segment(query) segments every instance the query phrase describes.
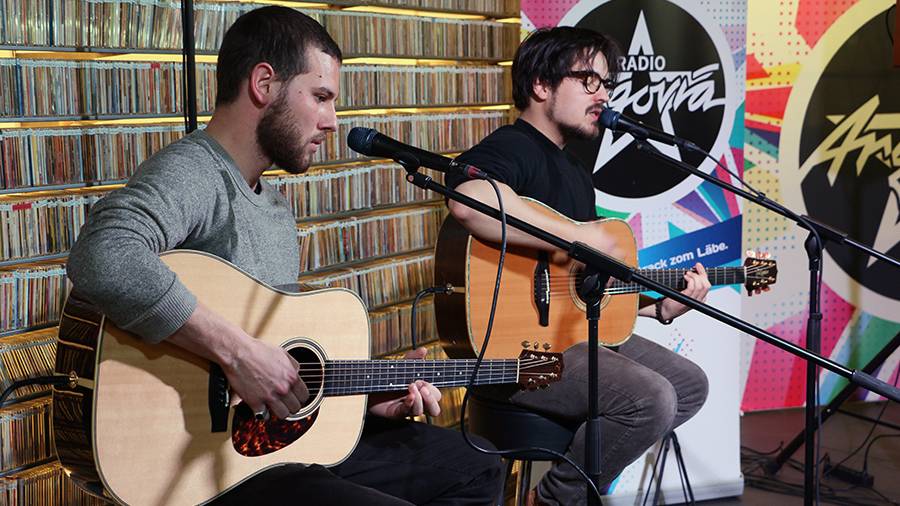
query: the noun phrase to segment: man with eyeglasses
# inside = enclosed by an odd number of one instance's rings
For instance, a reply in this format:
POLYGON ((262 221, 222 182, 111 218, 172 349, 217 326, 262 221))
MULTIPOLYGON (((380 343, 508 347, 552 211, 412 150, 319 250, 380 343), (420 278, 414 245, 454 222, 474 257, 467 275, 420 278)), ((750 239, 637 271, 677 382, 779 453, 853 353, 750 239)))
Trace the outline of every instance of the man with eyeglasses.
MULTIPOLYGON (((597 121, 614 85, 620 50, 612 40, 591 30, 569 27, 536 30, 517 50, 512 67, 513 97, 521 115, 513 125, 501 127, 458 158, 485 171, 499 183, 506 212, 569 241, 579 240, 613 256, 619 256, 614 239, 600 233, 585 235, 583 226, 543 213, 519 197, 532 197, 577 222, 597 219, 592 181, 587 170, 562 148, 572 140, 597 138, 601 132, 597 121)), ((635 334, 616 350, 604 348, 599 349, 601 434, 601 485, 607 485, 629 464, 663 436, 698 412, 707 397, 708 381, 703 371, 690 361, 665 348, 635 334)), ((564 351, 565 368, 561 380, 545 390, 516 392, 500 388, 481 389, 480 393, 568 421, 584 421, 588 415, 587 342, 579 343, 564 351)), ((528 504, 571 505, 586 503, 586 485, 574 467, 558 461, 528 497, 528 504)), ((460 204, 449 202, 451 214, 473 235, 487 241, 500 242, 500 222, 460 204)), ((447 184, 469 196, 496 207, 498 199, 488 182, 447 176, 447 184)), ((641 307, 640 316, 654 317, 666 325, 689 308, 668 298, 641 307)), ((507 234, 509 244, 546 251, 554 261, 565 259, 565 252, 510 227, 507 234)), ((688 286, 682 293, 703 301, 711 285, 700 263, 684 276, 688 286)), ((585 423, 581 425, 569 447, 567 456, 584 465, 585 423)))

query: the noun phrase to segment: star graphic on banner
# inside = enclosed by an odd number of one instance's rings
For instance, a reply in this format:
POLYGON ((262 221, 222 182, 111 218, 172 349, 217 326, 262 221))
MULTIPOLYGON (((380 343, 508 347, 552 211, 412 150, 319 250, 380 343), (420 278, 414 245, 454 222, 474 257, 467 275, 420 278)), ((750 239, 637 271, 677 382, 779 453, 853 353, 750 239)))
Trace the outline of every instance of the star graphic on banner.
MULTIPOLYGON (((607 129, 603 134, 598 155, 595 163, 594 172, 613 159, 624 149, 631 145, 634 139, 630 134, 622 134, 616 140, 612 131, 607 129)), ((642 73, 628 72, 619 72, 619 82, 621 86, 629 91, 644 90, 648 93, 652 93, 652 85, 665 79, 674 74, 670 72, 658 71, 648 71, 645 78, 642 73)), ((627 53, 629 55, 643 55, 652 57, 655 53, 643 11, 639 15, 627 53)), ((642 116, 656 105, 654 97, 639 96, 643 103, 638 100, 631 101, 632 97, 625 97, 628 103, 621 105, 621 95, 614 94, 618 100, 613 99, 612 105, 620 105, 622 109, 630 105, 632 110, 638 115, 642 116)), ((658 127, 664 132, 675 135, 669 107, 662 107, 659 117, 659 125, 655 125, 647 121, 648 126, 658 127)), ((663 153, 680 161, 682 157, 677 147, 651 140, 649 142, 663 153)))

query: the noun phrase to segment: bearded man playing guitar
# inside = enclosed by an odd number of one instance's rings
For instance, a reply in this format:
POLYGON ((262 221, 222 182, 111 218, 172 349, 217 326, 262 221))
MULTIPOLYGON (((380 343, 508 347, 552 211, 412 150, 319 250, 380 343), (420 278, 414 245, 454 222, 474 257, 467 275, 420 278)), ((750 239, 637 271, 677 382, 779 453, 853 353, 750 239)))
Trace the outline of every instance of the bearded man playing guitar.
MULTIPOLYGON (((596 219, 593 187, 587 171, 562 149, 572 140, 596 138, 599 134, 598 118, 615 81, 619 50, 609 38, 595 32, 570 26, 535 31, 518 49, 512 66, 513 98, 521 114, 515 124, 498 129, 457 160, 478 167, 498 181, 507 213, 569 241, 582 241, 609 255, 619 256, 615 240, 601 230, 553 216, 519 197, 535 199, 569 218, 582 222, 596 219)), ((708 382, 704 372, 692 362, 663 347, 634 334, 617 349, 599 348, 601 435, 601 486, 610 483, 623 469, 659 439, 697 413, 707 398, 708 382)), ((514 404, 572 421, 585 420, 588 412, 587 343, 583 341, 564 350, 565 367, 561 381, 542 391, 513 393, 492 388, 488 395, 508 398, 514 404)), ((586 499, 585 485, 579 475, 569 464, 557 462, 528 497, 530 504, 567 505, 583 504, 586 499)), ((451 214, 470 234, 484 241, 500 242, 499 222, 458 203, 449 202, 451 214)), ((487 182, 448 176, 448 185, 469 196, 496 207, 496 194, 487 182)), ((711 286, 705 268, 698 263, 683 275, 686 286, 681 293, 698 300, 704 300, 711 286)), ((664 299, 640 308, 638 315, 656 318, 666 324, 689 309, 675 300, 664 299)), ((553 262, 561 262, 566 254, 511 227, 507 237, 510 245, 546 251, 553 262)), ((585 424, 581 424, 567 452, 578 463, 584 463, 585 424)))
MULTIPOLYGON (((322 26, 307 16, 290 8, 270 6, 243 14, 226 33, 218 57, 216 110, 206 129, 193 132, 145 161, 125 188, 112 192, 95 206, 72 251, 67 267, 76 295, 99 308, 107 320, 143 341, 141 360, 158 363, 161 355, 189 352, 201 370, 218 363, 232 391, 232 403, 243 402, 250 419, 284 421, 316 398, 298 374, 299 363, 283 348, 263 341, 233 323, 235 315, 214 312, 159 258, 161 253, 175 249, 196 249, 225 260, 272 287, 297 282, 299 258, 295 219, 286 198, 259 176, 273 164, 292 173, 304 173, 317 149, 336 128, 335 100, 339 92, 341 51, 322 26)), ((169 467, 174 475, 155 496, 143 491, 162 466, 149 465, 169 440, 138 455, 131 444, 96 443, 97 453, 135 454, 132 460, 101 472, 106 489, 121 502, 152 504, 211 502, 218 504, 403 505, 414 504, 489 504, 500 490, 500 459, 472 451, 457 432, 405 420, 406 415, 439 414, 440 391, 426 381, 415 381, 369 399, 369 416, 355 451, 336 467, 277 465, 246 479, 225 479, 230 467, 220 456, 226 454, 248 464, 265 462, 266 456, 237 457, 224 434, 221 444, 203 454, 189 445, 209 436, 210 428, 204 405, 188 405, 188 397, 175 398, 186 414, 173 420, 172 429, 186 443, 169 467), (124 469, 134 475, 127 493, 111 489, 108 478, 124 469), (202 487, 217 497, 190 495, 202 487), (190 473, 202 464, 209 464, 209 472, 190 473)), ((60 401, 73 397, 72 409, 58 409, 60 417, 81 413, 80 392, 59 392, 60 401)), ((124 428, 133 442, 155 428, 147 420, 124 428)), ((55 424, 57 434, 78 433, 85 424, 55 424)), ((80 336, 66 336, 60 341, 67 351, 88 348, 75 342, 80 336)), ((319 319, 340 319, 341 307, 322 309, 319 319)), ((173 381, 160 390, 166 396, 184 386, 173 381)), ((368 319, 363 307, 360 312, 364 339, 368 337, 368 319)), ((106 392, 134 387, 127 381, 105 387, 106 392)), ((234 286, 216 286, 226 298, 234 286)), ((239 307, 235 314, 259 309, 239 307)), ((72 467, 76 480, 84 469, 72 467)), ((408 358, 425 356, 422 348, 408 358)), ((153 404, 154 398, 145 398, 140 405, 153 404)), ((120 331, 108 340, 124 339, 120 331)), ((132 367, 130 379, 141 373, 132 367)), ((338 446, 334 438, 324 446, 338 446)), ((78 317, 76 322, 94 323, 78 317)))

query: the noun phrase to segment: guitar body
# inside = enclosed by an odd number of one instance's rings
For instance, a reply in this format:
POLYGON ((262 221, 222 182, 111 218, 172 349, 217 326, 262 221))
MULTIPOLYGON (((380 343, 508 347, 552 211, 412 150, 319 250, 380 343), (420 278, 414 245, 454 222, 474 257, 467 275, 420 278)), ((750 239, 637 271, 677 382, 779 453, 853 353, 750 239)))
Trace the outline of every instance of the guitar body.
MULTIPOLYGON (((57 372, 73 376, 71 387, 54 389, 54 433, 59 458, 73 479, 85 489, 121 503, 137 505, 196 504, 206 502, 266 468, 286 463, 338 464, 350 454, 359 439, 366 410, 366 395, 318 398, 316 407, 293 422, 247 424, 242 443, 259 451, 247 456, 236 451, 232 440, 235 408, 228 409, 227 431, 211 432, 210 363, 168 343, 148 344, 118 328, 84 302, 69 297, 61 324, 56 366, 57 372), (258 450, 280 437, 286 438, 278 450, 258 450)), ((201 302, 257 338, 277 346, 299 337, 314 340, 322 354, 330 359, 369 359, 369 315, 356 294, 339 288, 304 294, 289 294, 271 288, 216 257, 196 252, 174 251, 160 257, 201 302)))
MULTIPOLYGON (((574 273, 577 264, 571 260, 563 264, 547 263, 550 298, 547 324, 542 326, 535 294, 535 272, 540 260, 538 252, 530 248, 509 247, 505 257, 499 298, 486 358, 507 358, 517 356, 525 343, 544 350, 547 343, 551 351, 560 352, 575 344, 586 340, 588 330, 583 302, 577 297, 574 273)), ((452 217, 448 217, 441 228, 435 251, 435 285, 452 285, 455 293, 435 297, 435 311, 438 331, 443 348, 451 358, 475 357, 479 352, 489 319, 500 251, 497 244, 486 242, 472 236, 452 217)), ((632 334, 638 310, 638 293, 602 297, 599 335, 602 345, 613 346, 621 344, 632 334)), ((628 223, 618 219, 605 219, 592 222, 578 223, 586 236, 601 232, 614 236, 624 255, 624 262, 632 266, 637 266, 637 245, 628 223)), ((532 199, 524 199, 543 213, 565 220, 572 221, 548 207, 532 199)))

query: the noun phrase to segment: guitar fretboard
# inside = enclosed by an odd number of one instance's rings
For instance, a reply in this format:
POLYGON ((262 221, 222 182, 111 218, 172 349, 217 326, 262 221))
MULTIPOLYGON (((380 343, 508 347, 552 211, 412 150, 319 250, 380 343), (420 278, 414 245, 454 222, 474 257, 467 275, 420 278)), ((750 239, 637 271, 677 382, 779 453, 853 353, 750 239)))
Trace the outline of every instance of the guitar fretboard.
MULTIPOLYGON (((655 281, 680 291, 686 288, 685 273, 692 269, 640 269, 638 273, 655 281)), ((734 284, 743 284, 746 279, 746 267, 715 267, 707 269, 708 277, 712 286, 734 284)), ((628 283, 618 280, 614 280, 611 286, 607 288, 606 293, 613 294, 638 293, 647 289, 636 283, 628 283)))
MULTIPOLYGON (((351 395, 378 392, 405 390, 409 384, 417 380, 427 381, 438 387, 462 386, 468 384, 476 359, 448 360, 413 360, 334 360, 325 362, 324 396, 351 395)), ((482 360, 474 385, 510 383, 515 383, 519 380, 520 366, 518 359, 482 360)), ((528 361, 522 360, 523 375, 528 367, 528 361)))

